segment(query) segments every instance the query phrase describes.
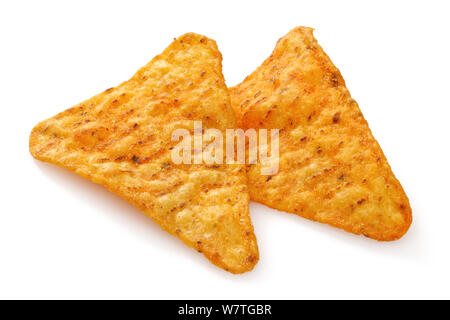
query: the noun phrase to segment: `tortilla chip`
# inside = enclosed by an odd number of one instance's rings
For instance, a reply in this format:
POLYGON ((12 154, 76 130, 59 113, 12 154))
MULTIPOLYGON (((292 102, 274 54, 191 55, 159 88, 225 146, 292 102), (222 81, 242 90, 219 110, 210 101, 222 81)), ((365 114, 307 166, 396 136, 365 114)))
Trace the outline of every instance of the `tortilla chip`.
POLYGON ((253 165, 248 169, 250 195, 251 199, 276 209, 289 212, 378 240, 394 240, 400 238, 408 229, 412 221, 410 204, 400 184, 394 175, 381 149, 373 136, 356 102, 351 97, 339 70, 335 67, 314 38, 312 28, 298 27, 279 40, 271 56, 254 72, 241 83, 230 90, 232 104, 238 119, 238 126, 247 129, 273 128, 280 129, 280 153, 279 172, 271 176, 260 175, 260 165, 253 165))
POLYGON ((221 55, 214 40, 190 32, 178 38, 162 53, 137 72, 131 79, 51 118, 38 124, 32 131, 30 138, 30 152, 37 159, 59 165, 105 187, 134 204, 155 221, 166 231, 178 237, 185 243, 201 252, 214 264, 233 273, 241 273, 251 270, 259 259, 256 240, 250 218, 248 205, 249 199, 244 165, 175 165, 171 159, 171 151, 178 141, 172 142, 171 136, 175 129, 184 128, 192 133, 195 120, 203 121, 203 125, 224 131, 236 125, 228 91, 222 75, 221 55))

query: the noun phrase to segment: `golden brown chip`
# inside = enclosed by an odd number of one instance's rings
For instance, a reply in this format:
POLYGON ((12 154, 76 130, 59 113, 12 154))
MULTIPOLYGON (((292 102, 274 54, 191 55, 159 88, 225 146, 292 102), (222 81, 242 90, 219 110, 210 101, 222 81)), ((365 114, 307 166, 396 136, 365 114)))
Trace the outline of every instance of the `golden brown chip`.
POLYGON ((202 121, 204 126, 218 129, 222 131, 236 126, 227 88, 222 75, 221 55, 214 41, 203 36, 189 33, 175 40, 162 54, 157 56, 129 80, 38 124, 32 131, 30 138, 30 152, 35 158, 59 165, 106 187, 111 191, 133 203, 154 220, 165 230, 175 235, 188 245, 203 253, 213 264, 233 273, 241 273, 251 270, 259 259, 256 241, 249 215, 245 168, 241 165, 175 165, 171 160, 171 151, 178 142, 172 142, 171 136, 175 129, 183 128, 192 131, 196 120, 202 121))
POLYGON ((249 187, 251 199, 273 208, 297 214, 303 217, 331 225, 356 234, 362 234, 378 240, 394 240, 400 238, 408 229, 412 220, 409 202, 400 184, 392 172, 383 152, 374 138, 356 102, 351 97, 339 70, 335 67, 314 38, 312 28, 298 27, 279 40, 271 56, 254 72, 240 84, 231 89, 232 104, 238 119, 238 126, 245 128, 280 128, 280 155, 279 172, 269 177, 260 174, 260 165, 252 165, 249 169, 249 187))

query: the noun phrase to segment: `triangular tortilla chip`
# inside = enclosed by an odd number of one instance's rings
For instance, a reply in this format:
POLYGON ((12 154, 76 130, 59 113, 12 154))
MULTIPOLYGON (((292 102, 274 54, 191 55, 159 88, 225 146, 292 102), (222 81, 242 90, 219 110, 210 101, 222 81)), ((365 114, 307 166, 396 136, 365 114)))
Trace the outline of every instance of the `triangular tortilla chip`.
POLYGON ((271 176, 260 175, 260 165, 253 165, 248 169, 250 198, 273 208, 297 214, 303 217, 331 225, 356 234, 361 234, 379 240, 394 240, 400 238, 408 229, 412 220, 409 202, 400 184, 395 177, 381 149, 373 136, 356 102, 351 97, 339 70, 335 67, 314 38, 312 28, 298 27, 279 40, 271 56, 254 72, 241 83, 230 90, 232 104, 238 119, 238 126, 247 129, 271 128, 280 129, 279 148, 280 157, 279 172, 271 176))
POLYGON ((163 52, 141 69, 128 81, 106 91, 37 125, 30 135, 30 151, 35 158, 59 165, 106 187, 111 191, 133 203, 154 220, 165 230, 181 239, 185 243, 201 252, 214 264, 233 273, 241 273, 251 270, 259 258, 256 240, 249 215, 245 167, 240 165, 173 164, 170 151, 180 142, 172 142, 171 136, 175 129, 184 128, 193 133, 194 121, 202 121, 204 127, 216 128, 224 132, 228 128, 234 128, 236 124, 227 88, 222 74, 221 55, 214 41, 203 36, 190 33, 179 37, 163 52))

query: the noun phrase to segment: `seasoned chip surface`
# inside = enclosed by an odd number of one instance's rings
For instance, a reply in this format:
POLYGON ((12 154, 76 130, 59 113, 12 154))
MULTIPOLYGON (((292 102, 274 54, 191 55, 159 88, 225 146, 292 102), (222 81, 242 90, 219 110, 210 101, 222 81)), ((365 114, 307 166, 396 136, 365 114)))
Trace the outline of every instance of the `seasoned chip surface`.
POLYGON ((218 129, 223 131, 236 125, 227 88, 222 75, 221 55, 214 41, 200 35, 189 33, 178 38, 162 53, 141 69, 129 80, 51 118, 38 124, 32 131, 30 138, 30 152, 35 158, 59 165, 106 187, 111 191, 133 203, 154 220, 165 230, 175 235, 188 245, 203 253, 214 264, 233 273, 241 273, 251 270, 258 260, 259 256, 248 207, 249 197, 246 182, 245 168, 241 165, 174 165, 171 160, 171 148, 179 142, 171 142, 171 134, 175 129, 184 128, 193 131, 195 121, 202 121, 204 126, 218 129))
POLYGON ((248 169, 250 198, 273 208, 297 214, 303 217, 331 225, 356 234, 362 234, 377 240, 394 240, 400 238, 408 229, 412 220, 409 202, 400 184, 392 172, 383 152, 374 138, 356 102, 352 99, 339 70, 335 67, 314 38, 312 28, 298 27, 279 40, 271 56, 253 73, 240 84, 230 90, 232 104, 238 119, 238 126, 245 128, 280 128, 280 155, 279 172, 271 177, 260 175, 260 165, 253 165, 248 169))

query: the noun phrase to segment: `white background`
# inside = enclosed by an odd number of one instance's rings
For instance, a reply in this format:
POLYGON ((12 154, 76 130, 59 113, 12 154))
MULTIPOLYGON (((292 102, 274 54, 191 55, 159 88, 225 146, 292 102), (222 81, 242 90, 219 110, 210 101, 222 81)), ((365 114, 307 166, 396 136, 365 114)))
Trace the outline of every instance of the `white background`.
POLYGON ((72 1, 2 1, 0 5, 0 78, 1 138, 0 271, 0 298, 118 298, 189 299, 241 298, 254 299, 351 298, 450 298, 450 211, 449 207, 450 47, 449 1, 443 1, 245 1, 205 1, 72 1), (400 241, 382 243, 251 203, 251 214, 258 240, 261 258, 254 271, 241 275, 232 275, 214 266, 200 254, 165 232, 131 205, 102 188, 60 168, 34 160, 28 153, 28 137, 32 127, 40 121, 125 80, 167 46, 176 37, 186 32, 198 32, 216 40, 223 55, 224 74, 229 86, 237 84, 268 56, 279 38, 298 25, 314 27, 319 42, 341 71, 352 94, 359 104, 394 171, 409 196, 413 210, 413 225, 400 241))

